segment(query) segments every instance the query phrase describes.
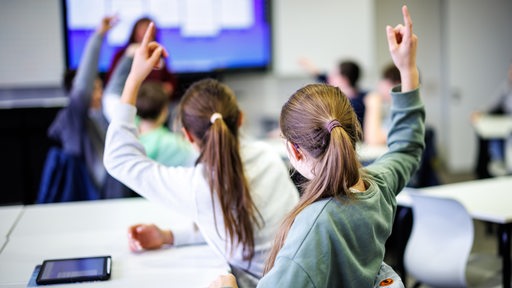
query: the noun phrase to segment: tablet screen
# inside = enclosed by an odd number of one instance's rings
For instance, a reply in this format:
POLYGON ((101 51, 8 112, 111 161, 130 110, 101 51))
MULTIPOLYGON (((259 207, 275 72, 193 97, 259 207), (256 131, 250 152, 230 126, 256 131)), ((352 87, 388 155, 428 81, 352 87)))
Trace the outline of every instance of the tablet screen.
POLYGON ((110 264, 111 260, 110 256, 100 256, 98 257, 91 257, 67 259, 63 259, 45 260, 42 266, 37 279, 37 284, 66 283, 84 281, 107 280, 110 275, 110 264))

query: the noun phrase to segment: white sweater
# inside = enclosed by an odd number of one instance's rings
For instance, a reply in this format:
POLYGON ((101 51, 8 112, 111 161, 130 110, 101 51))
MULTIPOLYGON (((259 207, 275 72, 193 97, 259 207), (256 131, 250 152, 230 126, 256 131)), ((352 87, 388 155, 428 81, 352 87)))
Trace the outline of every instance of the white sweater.
MULTIPOLYGON (((232 254, 225 233, 222 213, 218 199, 212 200, 209 187, 205 177, 205 167, 201 164, 191 167, 166 167, 146 157, 143 147, 137 139, 137 131, 134 123, 136 111, 135 107, 127 104, 119 104, 115 110, 107 133, 104 162, 108 172, 114 177, 147 199, 159 203, 188 217, 197 224, 206 242, 223 256, 231 264, 261 277, 267 255, 282 219, 298 203, 298 193, 289 176, 287 168, 277 153, 269 145, 259 142, 241 142, 241 155, 252 198, 256 207, 263 217, 264 225, 260 230, 254 225, 255 255, 251 264, 243 259, 241 245, 236 246, 232 254)), ((175 245, 190 243, 194 237, 192 230, 185 233, 174 231, 175 245)))

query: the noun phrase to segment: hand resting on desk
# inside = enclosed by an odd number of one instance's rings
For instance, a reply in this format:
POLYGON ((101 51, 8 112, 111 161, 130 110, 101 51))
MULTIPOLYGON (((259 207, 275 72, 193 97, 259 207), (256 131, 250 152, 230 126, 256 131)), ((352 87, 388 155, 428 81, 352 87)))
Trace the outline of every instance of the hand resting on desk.
POLYGON ((163 230, 158 227, 154 224, 137 224, 132 226, 128 230, 128 238, 130 250, 133 252, 138 252, 144 250, 150 250, 157 249, 161 248, 164 244, 173 245, 174 243, 174 238, 173 234, 171 230, 163 230))
POLYGON ((209 285, 209 288, 238 288, 235 276, 232 274, 225 274, 227 275, 222 275, 218 276, 216 280, 209 285))

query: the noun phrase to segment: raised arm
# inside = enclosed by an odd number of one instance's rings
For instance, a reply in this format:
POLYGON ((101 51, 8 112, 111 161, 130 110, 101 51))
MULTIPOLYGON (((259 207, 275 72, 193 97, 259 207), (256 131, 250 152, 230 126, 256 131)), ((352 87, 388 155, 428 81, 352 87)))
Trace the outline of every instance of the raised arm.
POLYGON ((154 23, 150 23, 150 24, 138 49, 136 50, 131 70, 129 74, 122 94, 121 101, 128 104, 135 106, 138 92, 143 81, 153 69, 160 69, 161 62, 159 58, 168 56, 167 51, 158 43, 154 41, 150 41, 150 39, 154 39, 155 29, 154 23))
POLYGON ((104 17, 96 30, 87 43, 83 53, 79 64, 77 73, 73 81, 71 97, 83 97, 82 101, 89 103, 91 99, 95 79, 97 78, 98 72, 98 64, 101 46, 105 35, 112 27, 116 21, 116 17, 111 16, 107 17, 104 17))
POLYGON ((388 26, 386 27, 387 37, 390 53, 394 63, 399 70, 400 71, 402 87, 402 92, 407 92, 419 88, 419 75, 416 63, 417 37, 413 32, 412 28, 413 25, 407 6, 403 5, 402 9, 404 24, 399 24, 393 28, 394 27, 388 26))
POLYGON ((402 11, 405 25, 400 24, 393 28, 389 26, 386 29, 390 53, 393 60, 401 75, 402 86, 397 86, 392 90, 391 125, 387 141, 389 151, 370 166, 367 173, 375 173, 375 177, 379 177, 385 173, 392 174, 394 181, 388 185, 390 191, 396 194, 409 182, 410 178, 418 168, 425 144, 424 139, 425 129, 424 125, 425 113, 424 106, 419 95, 419 81, 418 70, 416 66, 416 57, 417 39, 412 30, 412 22, 407 7, 403 6, 402 11))
POLYGON ((192 210, 194 193, 190 193, 191 183, 195 184, 194 177, 202 177, 201 173, 196 175, 194 168, 187 169, 182 167, 167 167, 154 161, 146 156, 144 148, 138 138, 137 128, 135 122, 136 109, 135 105, 140 85, 146 76, 153 68, 153 63, 157 63, 164 50, 155 42, 148 42, 151 28, 149 28, 145 38, 135 55, 129 75, 120 101, 117 105, 108 129, 105 142, 104 165, 109 174, 136 192, 148 199, 174 208, 179 212, 187 215, 192 210), (156 62, 150 62, 153 58, 156 62))
POLYGON ((103 110, 106 119, 110 122, 114 110, 116 106, 120 101, 121 95, 127 79, 128 75, 130 71, 133 60, 133 54, 125 53, 121 58, 119 62, 116 66, 106 87, 104 93, 102 100, 103 110))

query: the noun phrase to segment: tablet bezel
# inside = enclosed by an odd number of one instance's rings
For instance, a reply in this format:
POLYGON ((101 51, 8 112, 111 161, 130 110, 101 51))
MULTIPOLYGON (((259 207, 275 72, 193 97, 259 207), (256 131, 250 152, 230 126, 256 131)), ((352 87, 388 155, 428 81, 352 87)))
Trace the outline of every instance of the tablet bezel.
POLYGON ((54 284, 71 283, 91 281, 102 281, 110 279, 112 266, 112 261, 111 256, 91 256, 89 257, 66 258, 52 259, 48 259, 43 261, 41 268, 36 279, 36 283, 39 285, 54 284), (56 262, 71 261, 77 261, 95 259, 99 259, 97 258, 103 259, 103 270, 100 275, 86 276, 80 276, 61 278, 57 278, 41 279, 44 272, 48 263, 56 262))

